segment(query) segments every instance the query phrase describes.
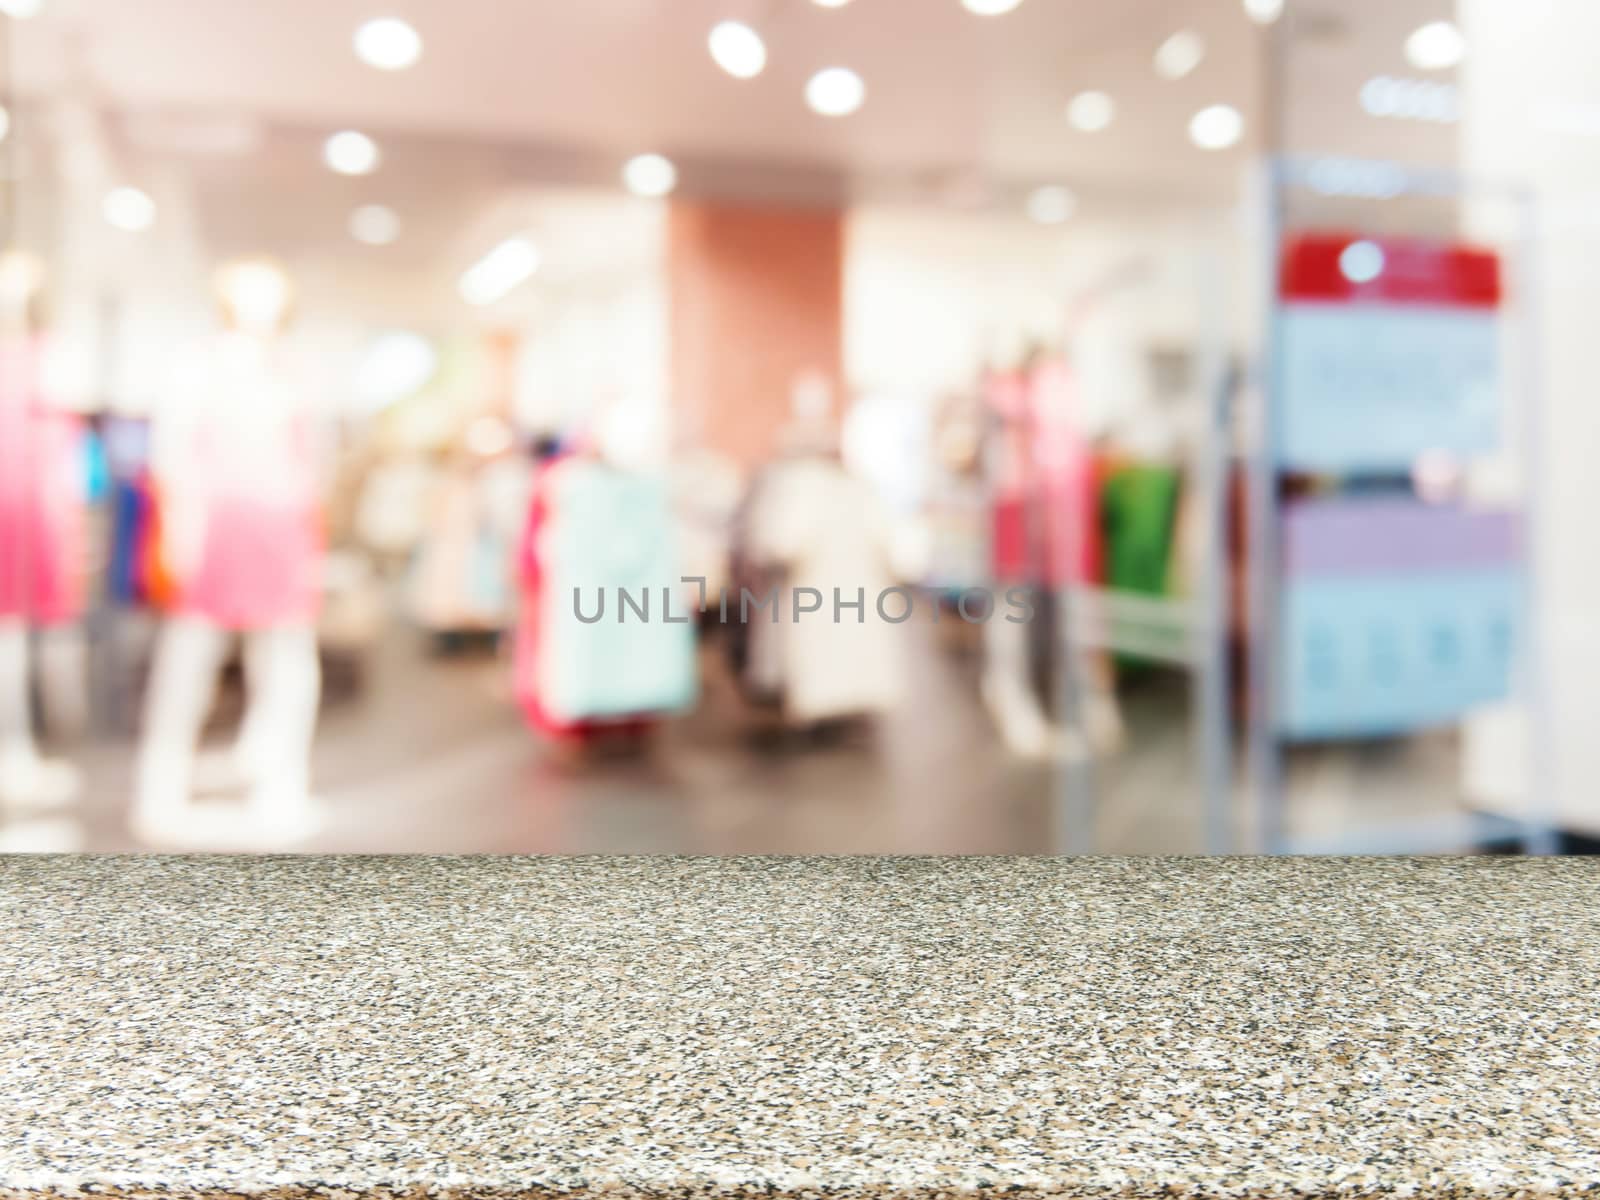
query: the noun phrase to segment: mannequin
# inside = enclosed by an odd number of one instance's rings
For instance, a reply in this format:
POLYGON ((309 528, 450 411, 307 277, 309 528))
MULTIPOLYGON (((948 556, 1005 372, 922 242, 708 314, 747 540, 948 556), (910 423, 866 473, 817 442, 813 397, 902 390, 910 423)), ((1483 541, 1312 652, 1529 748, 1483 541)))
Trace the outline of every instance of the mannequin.
POLYGON ((157 418, 153 464, 163 507, 164 552, 178 585, 173 614, 161 633, 151 674, 136 784, 134 832, 155 844, 293 844, 314 833, 321 823, 310 790, 309 760, 321 687, 315 628, 322 550, 315 470, 307 416, 284 370, 281 335, 290 311, 291 290, 287 274, 268 260, 240 260, 223 267, 215 283, 227 330, 189 363, 157 418), (247 792, 244 810, 193 804, 196 747, 230 635, 243 634, 247 708, 234 747, 205 773, 210 783, 247 792))
POLYGON ((57 807, 72 801, 79 792, 79 775, 69 764, 40 756, 32 731, 31 686, 37 673, 46 700, 81 697, 84 684, 70 675, 82 667, 82 638, 75 621, 81 615, 85 492, 81 432, 77 416, 61 405, 45 370, 45 339, 37 330, 43 280, 43 266, 29 255, 13 250, 0 256, 0 808, 24 810, 57 807))
POLYGON ((996 500, 991 546, 995 584, 1030 588, 1047 621, 1037 630, 997 620, 986 623, 982 695, 1010 751, 1022 757, 1077 762, 1122 748, 1124 735, 1110 656, 1104 650, 1067 647, 1056 623, 1062 614, 1057 597, 1077 593, 1081 602, 1093 594, 1099 572, 1098 485, 1090 454, 1086 415, 1071 370, 1062 359, 1045 357, 1027 369, 994 373, 985 387, 995 429, 990 438, 988 471, 996 500), (1068 671, 1064 685, 1035 677, 1068 671), (1068 692, 1073 699, 1054 714, 1048 698, 1064 701, 1068 692))

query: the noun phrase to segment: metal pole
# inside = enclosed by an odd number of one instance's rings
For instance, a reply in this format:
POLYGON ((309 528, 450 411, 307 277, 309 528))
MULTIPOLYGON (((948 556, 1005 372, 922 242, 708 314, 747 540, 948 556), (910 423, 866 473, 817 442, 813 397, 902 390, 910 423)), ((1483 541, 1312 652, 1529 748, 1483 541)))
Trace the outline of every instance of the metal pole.
POLYGON ((1247 463, 1248 683, 1247 773, 1252 781, 1257 848, 1264 853, 1281 853, 1284 848, 1284 774, 1279 732, 1277 633, 1279 611, 1278 556, 1279 496, 1276 407, 1281 396, 1281 302, 1278 294, 1281 246, 1285 223, 1283 199, 1286 175, 1283 163, 1285 114, 1284 65, 1298 8, 1289 2, 1263 42, 1263 167, 1256 178, 1253 205, 1256 244, 1262 249, 1258 325, 1263 341, 1258 350, 1253 392, 1255 400, 1247 463))
POLYGON ((1260 193, 1257 203, 1259 244, 1264 247, 1263 340, 1258 359, 1252 436, 1248 460, 1248 550, 1249 595, 1248 626, 1249 724, 1247 739, 1258 848, 1269 855, 1283 852, 1285 845, 1283 760, 1279 736, 1278 636, 1279 594, 1277 429, 1275 408, 1281 394, 1281 306, 1277 292, 1283 223, 1280 163, 1269 159, 1259 181, 1260 193))
POLYGON ((1056 674, 1060 725, 1069 735, 1068 744, 1061 749, 1062 758, 1058 779, 1058 826, 1063 832, 1063 848, 1067 853, 1084 854, 1093 852, 1095 841, 1094 819, 1095 815, 1093 753, 1086 728, 1081 653, 1072 632, 1073 607, 1072 602, 1073 583, 1064 580, 1058 593, 1055 607, 1057 652, 1061 657, 1056 674))
POLYGON ((1206 419, 1194 456, 1194 480, 1204 533, 1195 611, 1196 737, 1201 780, 1205 850, 1210 855, 1228 854, 1234 847, 1231 814, 1232 782, 1230 734, 1228 641, 1230 636, 1228 492, 1232 439, 1232 400, 1238 381, 1228 361, 1227 331, 1222 300, 1223 274, 1209 254, 1197 266, 1197 299, 1201 300, 1202 392, 1206 419))
POLYGON ((1540 246, 1537 201, 1535 195, 1525 191, 1518 196, 1520 210, 1517 285, 1517 301, 1520 307, 1520 387, 1515 399, 1522 412, 1522 445, 1524 527, 1521 602, 1522 669, 1526 726, 1525 751, 1527 757, 1524 847, 1528 854, 1549 855, 1558 852, 1559 782, 1549 721, 1548 677, 1539 588, 1544 546, 1542 491, 1544 486, 1542 402, 1543 377, 1540 368, 1540 304, 1537 263, 1540 246))

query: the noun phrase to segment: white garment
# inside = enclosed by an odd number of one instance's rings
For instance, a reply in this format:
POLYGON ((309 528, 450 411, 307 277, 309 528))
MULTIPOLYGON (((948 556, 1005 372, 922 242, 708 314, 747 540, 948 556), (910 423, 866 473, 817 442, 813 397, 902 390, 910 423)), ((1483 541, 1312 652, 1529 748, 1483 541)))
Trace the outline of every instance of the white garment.
MULTIPOLYGON (((441 632, 503 629, 510 624, 512 609, 512 563, 517 525, 507 520, 506 487, 497 484, 493 469, 479 470, 458 467, 440 480, 432 502, 432 519, 413 569, 410 592, 412 616, 422 628, 441 632)), ((519 498, 525 513, 527 500, 519 498)))
POLYGON ((435 482, 435 471, 421 460, 401 460, 379 465, 370 473, 361 490, 355 522, 358 535, 364 546, 380 554, 399 555, 410 553, 421 541, 426 531, 428 501, 435 482))
MULTIPOLYGON (((904 634, 879 613, 879 599, 895 584, 890 568, 890 524, 872 487, 848 474, 838 462, 819 457, 806 457, 775 465, 763 480, 751 522, 752 548, 759 558, 784 568, 787 585, 779 600, 785 715, 795 721, 811 721, 881 712, 896 705, 902 693, 901 644, 904 634), (795 616, 796 599, 810 605, 816 598, 803 589, 821 593, 821 608, 795 616)), ((883 597, 883 612, 898 621, 913 603, 909 592, 883 597)), ((750 607, 746 620, 769 622, 769 610, 750 607)))

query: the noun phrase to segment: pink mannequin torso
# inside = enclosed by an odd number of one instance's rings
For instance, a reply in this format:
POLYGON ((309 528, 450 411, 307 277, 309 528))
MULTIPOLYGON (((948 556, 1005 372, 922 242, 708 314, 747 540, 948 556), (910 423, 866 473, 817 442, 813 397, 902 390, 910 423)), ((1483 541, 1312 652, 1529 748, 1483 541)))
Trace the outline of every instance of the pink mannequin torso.
POLYGON ((0 619, 21 619, 36 626, 71 622, 81 614, 84 596, 85 491, 81 422, 77 415, 50 404, 42 381, 43 337, 13 337, 0 344, 0 619))
POLYGON ((310 424, 269 347, 230 334, 210 350, 200 384, 202 391, 188 439, 194 498, 203 509, 203 528, 195 564, 180 588, 179 611, 235 630, 312 623, 317 613, 323 545, 310 424))

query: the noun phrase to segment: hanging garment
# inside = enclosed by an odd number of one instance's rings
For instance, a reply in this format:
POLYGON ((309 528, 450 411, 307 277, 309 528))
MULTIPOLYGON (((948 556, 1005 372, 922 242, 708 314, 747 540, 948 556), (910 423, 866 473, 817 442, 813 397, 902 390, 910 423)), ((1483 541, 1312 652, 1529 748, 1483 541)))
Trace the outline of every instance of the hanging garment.
POLYGON ((182 594, 182 582, 174 565, 167 528, 171 518, 159 483, 152 472, 145 479, 145 511, 147 530, 140 546, 137 571, 144 588, 147 601, 152 607, 165 612, 173 611, 178 607, 182 594))
POLYGON ((538 709, 559 726, 587 720, 608 720, 674 712, 693 704, 697 688, 692 615, 681 578, 668 489, 662 480, 619 470, 592 459, 573 457, 546 468, 538 485, 542 504, 531 546, 537 587, 530 669, 538 709), (626 593, 635 607, 622 603, 626 593))
POLYGON ((931 549, 925 580, 930 587, 954 593, 970 588, 981 588, 989 583, 990 540, 989 503, 980 480, 952 474, 940 474, 932 484, 925 514, 930 529, 931 549))
POLYGON ((80 418, 52 405, 41 384, 42 339, 15 339, 0 346, 0 618, 20 618, 32 624, 50 625, 72 621, 80 615, 84 602, 87 528, 85 506, 87 484, 80 418))
POLYGON ((797 723, 879 713, 896 705, 902 694, 901 640, 895 626, 911 600, 907 594, 888 596, 883 610, 897 622, 888 621, 879 613, 878 600, 893 586, 888 521, 871 486, 849 474, 838 461, 812 455, 776 464, 764 480, 751 521, 755 551, 767 562, 782 568, 787 583, 778 598, 778 620, 773 623, 769 609, 751 609, 746 619, 775 625, 779 629, 784 717, 797 723), (822 596, 819 610, 796 614, 798 592, 810 588, 822 596), (835 608, 835 596, 850 605, 862 600, 862 608, 835 608))
MULTIPOLYGON (((527 520, 518 546, 517 564, 521 593, 513 643, 513 685, 517 701, 530 726, 545 736, 573 742, 587 741, 604 730, 618 729, 617 723, 589 721, 556 715, 547 706, 540 690, 540 616, 548 583, 539 559, 539 544, 549 516, 551 469, 566 456, 554 453, 535 471, 527 520)), ((623 722, 623 728, 643 729, 645 721, 623 722)))
POLYGON ((1168 466, 1135 464, 1109 467, 1102 485, 1101 500, 1105 540, 1106 584, 1113 589, 1156 596, 1168 594, 1180 487, 1178 470, 1168 466))
POLYGON ((141 553, 149 522, 147 491, 140 480, 114 479, 110 487, 110 521, 111 545, 108 566, 108 591, 113 603, 125 606, 138 606, 147 600, 147 591, 142 568, 141 553))
POLYGON ((495 611, 481 607, 475 585, 479 565, 481 517, 471 473, 456 468, 441 481, 432 498, 432 516, 411 573, 409 590, 412 616, 422 628, 439 632, 469 631, 495 627, 495 611))
POLYGON ((436 471, 420 458, 403 458, 395 461, 381 463, 372 469, 362 486, 356 505, 354 524, 356 534, 364 548, 387 559, 400 560, 409 555, 421 544, 427 525, 428 499, 434 489, 436 471))
POLYGON ((154 516, 149 471, 149 427, 146 421, 113 415, 105 420, 103 439, 108 475, 108 499, 110 534, 110 548, 107 572, 109 596, 116 605, 137 606, 152 602, 152 590, 147 570, 148 546, 154 516))
POLYGON ((781 566, 766 560, 756 543, 753 522, 760 509, 764 486, 774 477, 775 466, 758 468, 732 516, 730 524, 727 613, 722 612, 720 590, 717 601, 727 662, 746 702, 763 707, 775 707, 782 703, 783 674, 781 632, 764 620, 740 620, 740 603, 746 592, 757 599, 782 588, 784 574, 781 566))
POLYGON ((575 736, 581 729, 581 722, 559 719, 546 708, 539 690, 540 615, 546 583, 539 559, 539 541, 548 518, 550 504, 548 484, 551 470, 560 459, 554 457, 536 470, 528 516, 518 550, 517 562, 521 594, 513 644, 513 687, 518 703, 530 725, 547 736, 575 736))
POLYGON ((442 478, 432 498, 432 512, 410 576, 411 612, 420 626, 437 632, 502 631, 514 622, 513 568, 518 531, 528 507, 528 475, 520 461, 503 460, 495 463, 460 463, 442 478))

